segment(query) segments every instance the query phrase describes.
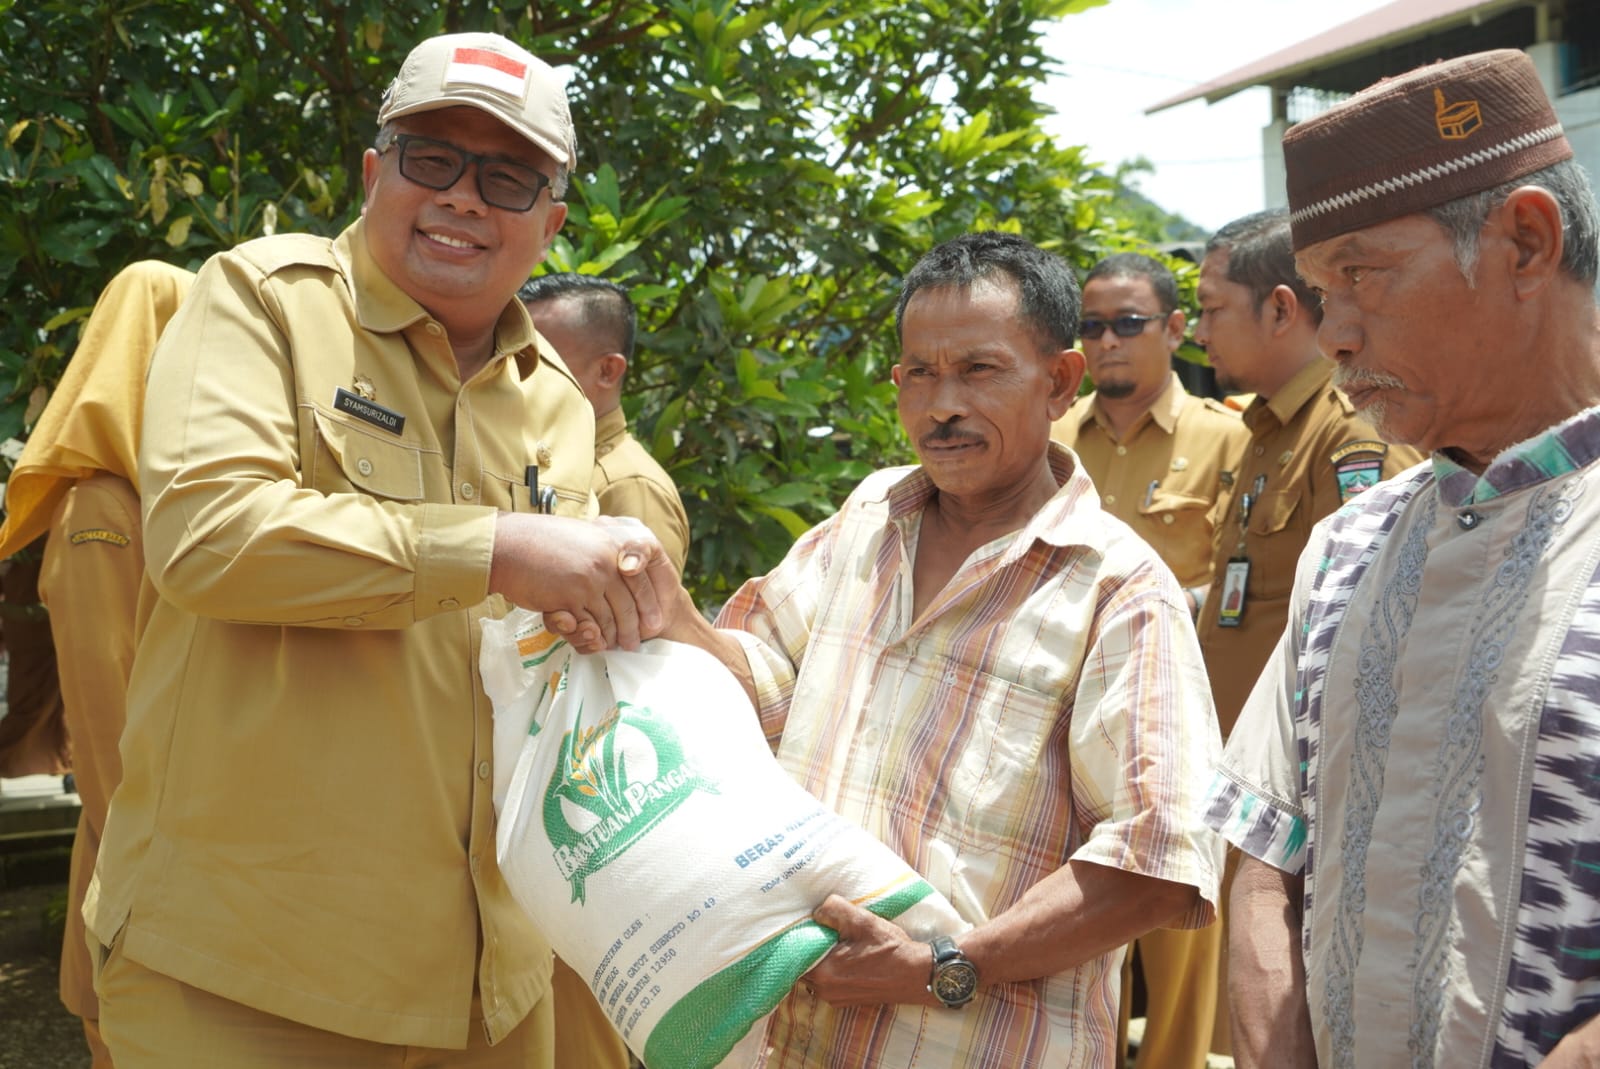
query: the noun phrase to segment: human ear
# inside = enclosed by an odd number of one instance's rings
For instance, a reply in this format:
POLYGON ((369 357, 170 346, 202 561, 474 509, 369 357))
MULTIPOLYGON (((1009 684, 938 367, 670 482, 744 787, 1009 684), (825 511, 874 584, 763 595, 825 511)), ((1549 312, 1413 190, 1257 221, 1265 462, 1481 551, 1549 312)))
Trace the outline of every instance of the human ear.
POLYGON ((1524 186, 1513 191, 1491 217, 1490 225, 1508 240, 1515 253, 1511 266, 1514 289, 1520 297, 1529 296, 1541 289, 1559 273, 1564 249, 1564 231, 1561 209, 1553 194, 1540 186, 1524 186))
POLYGON ((1050 355, 1050 368, 1051 388, 1047 400, 1047 409, 1052 422, 1063 416, 1077 396, 1086 368, 1085 357, 1078 350, 1064 349, 1050 355))

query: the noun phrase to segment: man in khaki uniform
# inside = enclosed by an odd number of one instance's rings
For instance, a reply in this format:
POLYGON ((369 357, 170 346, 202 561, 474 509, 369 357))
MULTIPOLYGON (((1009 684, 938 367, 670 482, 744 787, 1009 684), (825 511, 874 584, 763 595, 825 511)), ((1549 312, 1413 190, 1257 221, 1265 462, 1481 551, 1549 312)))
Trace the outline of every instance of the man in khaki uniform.
MULTIPOLYGON (((651 529, 681 573, 686 558, 688 539, 687 517, 674 483, 652 456, 629 434, 621 404, 622 385, 634 350, 637 314, 626 291, 613 282, 593 276, 559 273, 543 275, 524 284, 518 293, 539 332, 568 366, 594 409, 596 420, 596 454, 593 486, 602 515, 635 517, 651 529)), ((557 1008, 555 1046, 556 1065, 601 1069, 626 1069, 629 1063, 628 1049, 583 979, 560 959, 555 959, 552 988, 557 1008)))
POLYGON ((1367 487, 1421 460, 1414 448, 1387 445, 1332 383, 1333 366, 1315 348, 1321 304, 1295 273, 1287 214, 1274 210, 1246 216, 1223 227, 1207 244, 1197 291, 1200 314, 1194 337, 1205 347, 1223 388, 1256 394, 1242 417, 1250 436, 1213 544, 1213 581, 1220 593, 1199 616, 1199 634, 1214 692, 1219 722, 1225 739, 1284 626, 1296 561, 1315 522, 1367 487))
MULTIPOLYGON (((1213 532, 1220 500, 1228 498, 1224 482, 1240 459, 1248 433, 1237 414, 1218 402, 1188 395, 1170 364, 1182 340, 1186 323, 1171 270, 1151 257, 1126 252, 1102 260, 1088 272, 1083 291, 1082 347, 1096 390, 1077 400, 1052 431, 1053 438, 1075 449, 1100 493, 1102 507, 1129 525, 1154 548, 1185 589, 1192 614, 1204 605, 1211 580, 1213 532)), ((1145 1025, 1136 1064, 1163 1069, 1203 1069, 1210 1044, 1218 987, 1219 928, 1215 925, 1200 929, 1153 929, 1136 942, 1147 995, 1145 1025)), ((1121 1032, 1125 1036, 1131 1001, 1133 948, 1123 964, 1121 1032)))
POLYGON ((1210 579, 1213 533, 1218 499, 1226 496, 1224 480, 1242 452, 1248 433, 1236 414, 1221 403, 1188 395, 1171 369, 1171 357, 1183 340, 1186 319, 1178 304, 1177 285, 1169 269, 1154 258, 1128 252, 1109 257, 1094 266, 1085 280, 1082 345, 1096 391, 1078 399, 1052 430, 1052 437, 1075 450, 1101 495, 1102 506, 1134 529, 1175 573, 1194 607, 1204 600, 1210 579))
POLYGON ((689 538, 688 520, 680 495, 669 474, 629 432, 621 405, 623 385, 635 346, 636 312, 625 289, 615 283, 595 276, 561 273, 543 275, 525 284, 518 293, 539 331, 571 370, 594 409, 596 421, 596 462, 594 488, 602 516, 631 516, 647 524, 681 572, 685 564, 689 538))
MULTIPOLYGON (((1280 209, 1239 218, 1220 229, 1206 245, 1197 292, 1200 315, 1195 332, 1225 389, 1256 394, 1242 416, 1250 436, 1217 532, 1213 562, 1215 595, 1200 614, 1198 632, 1225 742, 1285 625, 1297 562, 1315 523, 1370 485, 1399 473, 1421 459, 1416 449, 1386 444, 1332 382, 1333 364, 1319 355, 1315 339, 1321 319, 1320 302, 1295 272, 1288 215, 1280 209)), ((1219 998, 1213 1049, 1231 1049, 1226 999, 1219 998)), ((1238 855, 1230 850, 1229 873, 1238 855)), ((1226 993, 1225 960, 1221 990, 1226 993)))
POLYGON ((118 748, 137 633, 153 601, 144 568, 136 466, 146 368, 158 337, 193 282, 193 273, 156 261, 139 261, 118 273, 100 295, 65 372, 33 430, 6 487, 7 515, 0 533, 0 558, 7 558, 47 530, 39 587, 53 634, 74 776, 82 806, 73 844, 66 922, 60 969, 60 995, 65 1006, 82 1021, 94 1069, 108 1069, 113 1062, 102 1040, 81 908, 104 828, 109 799, 121 776, 118 748))
POLYGON ((435 37, 414 48, 383 100, 376 143, 363 157, 364 216, 336 239, 282 234, 213 256, 163 335, 150 364, 138 470, 148 571, 157 595, 134 658, 121 752, 123 764, 84 913, 96 951, 102 1034, 120 1069, 206 1064, 241 1069, 391 1065, 552 1067, 550 947, 513 900, 495 863, 491 708, 477 671, 480 622, 516 605, 569 615, 578 646, 633 645, 662 628, 661 601, 677 576, 648 531, 592 517, 593 414, 564 365, 540 357, 531 323, 515 296, 567 216, 561 197, 576 156, 566 100, 554 70, 502 36, 472 33, 435 37))

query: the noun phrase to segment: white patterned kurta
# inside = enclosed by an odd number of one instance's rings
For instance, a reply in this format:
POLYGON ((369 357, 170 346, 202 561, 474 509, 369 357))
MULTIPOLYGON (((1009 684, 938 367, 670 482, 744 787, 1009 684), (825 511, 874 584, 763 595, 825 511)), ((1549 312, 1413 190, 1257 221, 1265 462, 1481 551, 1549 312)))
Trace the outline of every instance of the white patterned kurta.
POLYGON ((1287 872, 1304 872, 1306 893, 1302 946, 1319 1063, 1324 1069, 1513 1067, 1536 1064, 1567 1031, 1600 1012, 1600 463, 1600 408, 1507 451, 1479 478, 1440 455, 1360 497, 1321 523, 1301 559, 1289 625, 1231 737, 1209 805, 1207 820, 1248 853, 1287 872))

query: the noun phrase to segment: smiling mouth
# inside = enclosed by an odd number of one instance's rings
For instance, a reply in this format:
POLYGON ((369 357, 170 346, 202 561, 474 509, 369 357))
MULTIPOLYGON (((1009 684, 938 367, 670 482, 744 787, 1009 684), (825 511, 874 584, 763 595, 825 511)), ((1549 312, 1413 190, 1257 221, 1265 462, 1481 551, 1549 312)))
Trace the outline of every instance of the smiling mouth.
POLYGON ((470 250, 474 250, 481 247, 475 243, 438 233, 426 231, 421 231, 422 235, 430 240, 448 247, 470 250))

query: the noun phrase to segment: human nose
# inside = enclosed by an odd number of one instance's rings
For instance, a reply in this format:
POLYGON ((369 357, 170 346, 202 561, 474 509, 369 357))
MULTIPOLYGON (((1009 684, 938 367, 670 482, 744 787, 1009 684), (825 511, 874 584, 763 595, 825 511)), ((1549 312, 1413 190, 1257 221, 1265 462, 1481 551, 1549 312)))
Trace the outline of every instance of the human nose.
POLYGON ((1361 350, 1364 338, 1357 317, 1352 309, 1345 308, 1342 302, 1332 302, 1325 300, 1323 304, 1323 316, 1318 328, 1316 340, 1318 348, 1324 356, 1337 362, 1342 362, 1351 359, 1361 350))
POLYGON ((940 375, 935 385, 928 414, 935 422, 948 423, 965 415, 966 409, 965 399, 958 376, 950 375, 940 375))
POLYGON ((1208 317, 1202 310, 1195 318, 1193 332, 1193 339, 1195 344, 1203 349, 1207 347, 1209 334, 1208 317))
POLYGON ((480 185, 480 162, 476 159, 467 159, 457 180, 447 188, 437 192, 435 198, 439 204, 470 214, 486 215, 489 207, 483 197, 480 185))

